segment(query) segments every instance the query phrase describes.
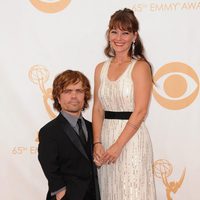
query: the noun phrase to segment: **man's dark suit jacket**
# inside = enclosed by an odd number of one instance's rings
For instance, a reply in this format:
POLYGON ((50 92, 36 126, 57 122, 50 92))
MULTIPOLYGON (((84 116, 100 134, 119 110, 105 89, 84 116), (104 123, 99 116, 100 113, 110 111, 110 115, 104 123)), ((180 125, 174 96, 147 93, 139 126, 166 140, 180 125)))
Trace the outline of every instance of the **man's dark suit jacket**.
POLYGON ((95 166, 92 160, 92 127, 90 122, 86 120, 85 121, 88 133, 88 142, 89 152, 86 152, 83 146, 80 141, 79 137, 75 131, 71 126, 67 120, 60 114, 56 118, 48 123, 40 129, 39 135, 38 158, 42 167, 44 173, 48 181, 49 191, 47 196, 47 200, 51 199, 50 193, 57 191, 66 185, 66 193, 67 199, 72 200, 83 200, 91 182, 94 187, 95 197, 96 195, 96 200, 100 200, 99 190, 97 176, 97 171, 95 166))

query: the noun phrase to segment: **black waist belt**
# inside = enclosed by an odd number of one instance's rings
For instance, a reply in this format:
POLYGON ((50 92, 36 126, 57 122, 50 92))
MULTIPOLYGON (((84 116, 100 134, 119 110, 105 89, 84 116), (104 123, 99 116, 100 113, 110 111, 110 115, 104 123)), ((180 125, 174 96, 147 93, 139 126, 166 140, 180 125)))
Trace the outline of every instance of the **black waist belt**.
POLYGON ((105 111, 105 119, 115 119, 128 120, 132 113, 133 112, 117 112, 109 111, 105 111))

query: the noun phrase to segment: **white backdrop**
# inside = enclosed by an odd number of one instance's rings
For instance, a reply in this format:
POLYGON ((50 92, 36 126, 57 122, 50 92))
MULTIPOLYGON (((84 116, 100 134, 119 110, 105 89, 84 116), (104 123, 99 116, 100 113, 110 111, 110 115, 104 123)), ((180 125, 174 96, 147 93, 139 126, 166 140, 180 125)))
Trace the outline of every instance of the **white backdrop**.
MULTIPOLYGON (((37 159, 37 133, 40 128, 57 114, 52 109, 50 94, 53 78, 59 73, 67 69, 74 69, 79 70, 86 74, 90 80, 93 88, 93 77, 95 66, 106 58, 103 53, 105 45, 105 34, 110 16, 114 11, 126 7, 133 9, 140 22, 140 33, 146 49, 147 55, 153 66, 156 86, 153 93, 148 117, 146 122, 151 136, 154 149, 154 168, 158 200, 200 200, 199 188, 200 182, 200 160, 198 154, 200 150, 200 122, 199 90, 200 58, 199 54, 200 44, 200 29, 199 25, 200 15, 200 1, 176 0, 157 1, 151 0, 84 0, 4 0, 0 0, 0 89, 1 93, 0 104, 1 108, 0 119, 0 199, 13 200, 44 200, 47 192, 47 183, 37 159)), ((91 121, 91 114, 92 100, 89 108, 83 115, 91 121)))

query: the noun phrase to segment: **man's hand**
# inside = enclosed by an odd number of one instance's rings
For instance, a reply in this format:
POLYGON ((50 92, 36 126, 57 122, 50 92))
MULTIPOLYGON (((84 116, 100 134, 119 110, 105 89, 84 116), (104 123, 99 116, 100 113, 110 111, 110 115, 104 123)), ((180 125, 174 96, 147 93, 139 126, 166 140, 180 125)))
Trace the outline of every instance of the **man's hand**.
POLYGON ((65 189, 61 191, 56 194, 56 200, 61 200, 64 196, 66 192, 66 189, 65 189))

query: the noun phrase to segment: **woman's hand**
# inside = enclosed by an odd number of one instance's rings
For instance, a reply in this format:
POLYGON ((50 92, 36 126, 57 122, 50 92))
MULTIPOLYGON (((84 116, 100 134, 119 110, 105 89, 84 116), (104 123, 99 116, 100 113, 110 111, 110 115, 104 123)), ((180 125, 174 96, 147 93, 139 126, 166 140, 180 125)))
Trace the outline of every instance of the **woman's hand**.
POLYGON ((115 163, 121 152, 123 148, 123 146, 122 146, 116 142, 108 148, 104 154, 101 160, 99 161, 103 164, 108 164, 115 163))
POLYGON ((98 168, 99 167, 102 165, 101 160, 105 152, 103 145, 100 143, 98 143, 94 145, 94 151, 93 149, 94 153, 93 151, 94 162, 98 168))

